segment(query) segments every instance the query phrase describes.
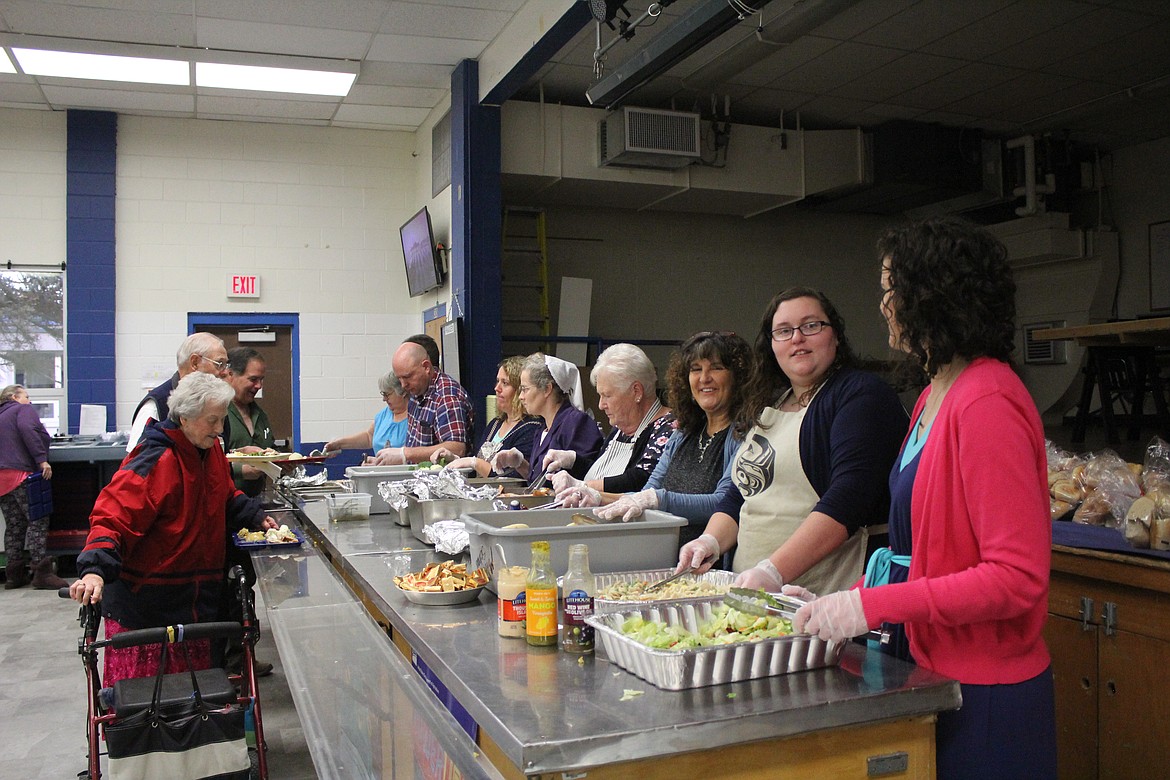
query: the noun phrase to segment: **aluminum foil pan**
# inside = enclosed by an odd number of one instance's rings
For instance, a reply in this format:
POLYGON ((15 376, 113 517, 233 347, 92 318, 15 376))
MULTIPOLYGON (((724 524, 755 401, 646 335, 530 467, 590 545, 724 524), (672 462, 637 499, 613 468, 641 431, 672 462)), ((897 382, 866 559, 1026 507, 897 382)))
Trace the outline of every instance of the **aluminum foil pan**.
MULTIPOLYGON (((712 600, 712 595, 699 596, 691 598, 673 598, 652 593, 643 598, 635 600, 619 600, 595 598, 594 605, 594 614, 604 614, 612 612, 634 611, 653 604, 668 601, 675 603, 688 603, 712 600)), ((595 574, 597 591, 618 583, 644 581, 652 583, 674 574, 673 568, 595 574)), ((735 573, 721 570, 710 570, 704 574, 685 577, 679 581, 696 580, 718 586, 724 594, 732 585, 736 577, 735 573)))
POLYGON ((844 642, 826 642, 817 637, 801 634, 720 646, 670 650, 651 649, 621 634, 620 627, 626 618, 639 613, 645 620, 656 620, 695 631, 712 618, 715 608, 721 604, 721 598, 696 601, 668 602, 627 611, 593 615, 585 619, 594 629, 606 657, 613 663, 662 689, 681 690, 784 674, 837 665, 844 646, 844 642))

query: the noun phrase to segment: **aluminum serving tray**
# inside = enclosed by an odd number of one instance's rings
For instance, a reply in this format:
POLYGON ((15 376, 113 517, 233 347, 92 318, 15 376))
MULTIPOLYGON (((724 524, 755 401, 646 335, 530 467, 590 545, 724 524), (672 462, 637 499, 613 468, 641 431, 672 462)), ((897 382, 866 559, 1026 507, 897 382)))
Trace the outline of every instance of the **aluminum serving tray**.
MULTIPOLYGON (((605 614, 613 612, 632 611, 645 607, 666 602, 677 604, 712 600, 712 595, 699 596, 691 598, 653 598, 654 594, 648 598, 633 600, 617 600, 594 598, 594 614, 605 614)), ((674 574, 673 568, 595 574, 597 591, 621 582, 635 582, 642 580, 652 583, 674 574)), ((735 573, 722 570, 710 570, 704 574, 685 577, 681 580, 693 579, 723 587, 725 592, 732 586, 736 577, 735 573)))
POLYGON ((619 627, 628 617, 637 614, 648 620, 657 620, 672 625, 680 624, 688 630, 695 631, 711 618, 722 598, 653 604, 629 611, 593 615, 585 619, 595 630, 606 657, 613 663, 662 689, 680 690, 778 675, 837 665, 845 643, 824 641, 817 637, 802 634, 720 646, 670 650, 651 649, 623 635, 619 627))

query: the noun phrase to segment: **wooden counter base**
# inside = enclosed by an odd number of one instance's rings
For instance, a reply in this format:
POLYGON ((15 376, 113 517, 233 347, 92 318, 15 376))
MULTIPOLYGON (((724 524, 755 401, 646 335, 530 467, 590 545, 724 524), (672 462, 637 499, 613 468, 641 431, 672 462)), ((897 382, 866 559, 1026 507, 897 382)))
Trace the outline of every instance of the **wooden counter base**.
MULTIPOLYGON (((825 731, 794 737, 736 745, 699 753, 683 753, 670 757, 605 765, 574 775, 582 780, 676 780, 687 776, 708 780, 748 780, 755 778, 774 780, 838 780, 884 776, 867 772, 867 759, 904 752, 907 757, 907 769, 889 774, 901 780, 929 780, 935 778, 935 715, 825 731)), ((508 780, 563 780, 562 773, 523 775, 481 730, 479 744, 484 753, 508 780)))

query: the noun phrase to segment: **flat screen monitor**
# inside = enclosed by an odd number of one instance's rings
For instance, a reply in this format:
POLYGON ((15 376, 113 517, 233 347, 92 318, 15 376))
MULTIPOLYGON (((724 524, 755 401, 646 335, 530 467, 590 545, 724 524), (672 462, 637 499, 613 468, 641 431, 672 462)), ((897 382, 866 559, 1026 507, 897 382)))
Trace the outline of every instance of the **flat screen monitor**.
POLYGON ((428 210, 425 206, 400 227, 400 234, 409 293, 410 297, 419 296, 442 285, 441 261, 434 238, 428 210))

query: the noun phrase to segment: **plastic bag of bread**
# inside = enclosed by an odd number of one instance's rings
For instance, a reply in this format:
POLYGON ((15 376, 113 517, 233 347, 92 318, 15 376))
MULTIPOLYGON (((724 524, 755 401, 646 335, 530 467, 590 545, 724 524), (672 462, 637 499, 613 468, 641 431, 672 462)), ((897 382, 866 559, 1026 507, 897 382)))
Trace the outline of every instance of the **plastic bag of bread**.
POLYGON ((1136 472, 1112 450, 1102 450, 1087 457, 1080 479, 1085 491, 1083 501, 1074 516, 1074 521, 1098 525, 1108 525, 1120 529, 1130 505, 1141 495, 1141 487, 1136 472))
POLYGON ((1083 459, 1062 449, 1050 441, 1046 441, 1046 451, 1048 467, 1048 483, 1050 491, 1050 503, 1051 519, 1056 520, 1067 519, 1073 509, 1079 505, 1084 497, 1085 491, 1081 483, 1084 466, 1083 459))
POLYGON ((1122 530, 1127 541, 1132 547, 1148 550, 1151 546, 1151 529, 1155 521, 1155 506, 1153 501, 1147 497, 1143 496, 1134 500, 1126 513, 1122 530))
POLYGON ((1144 461, 1142 479, 1144 495, 1154 501, 1158 514, 1162 516, 1170 516, 1170 444, 1155 436, 1148 446, 1144 461))

